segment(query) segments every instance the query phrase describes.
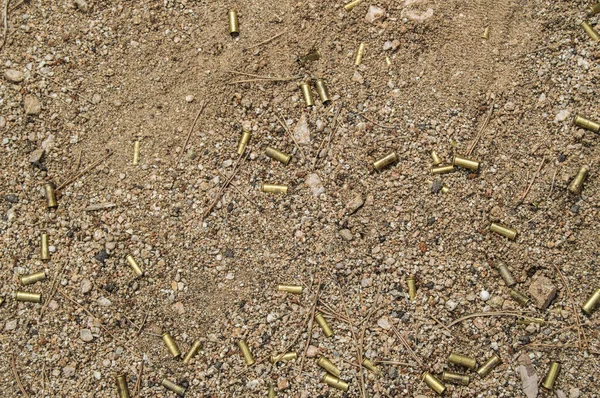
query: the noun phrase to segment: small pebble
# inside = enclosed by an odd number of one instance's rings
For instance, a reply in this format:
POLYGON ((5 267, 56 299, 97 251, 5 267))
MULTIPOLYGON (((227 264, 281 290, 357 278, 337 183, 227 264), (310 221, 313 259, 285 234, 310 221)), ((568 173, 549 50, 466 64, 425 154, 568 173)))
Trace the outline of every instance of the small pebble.
POLYGON ((85 342, 90 342, 93 340, 93 336, 90 330, 88 329, 82 329, 80 332, 80 339, 85 342))
POLYGON ((486 301, 490 299, 490 293, 487 291, 483 289, 482 288, 480 295, 481 299, 484 301, 486 301))

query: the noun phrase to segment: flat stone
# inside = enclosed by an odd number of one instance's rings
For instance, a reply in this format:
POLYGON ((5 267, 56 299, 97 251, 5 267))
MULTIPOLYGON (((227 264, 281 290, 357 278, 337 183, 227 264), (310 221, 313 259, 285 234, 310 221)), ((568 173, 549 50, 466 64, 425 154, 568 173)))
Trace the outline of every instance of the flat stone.
POLYGON ((382 8, 372 5, 370 5, 367 13, 365 17, 366 22, 371 23, 372 23, 384 17, 386 13, 386 10, 382 8))
POLYGON ((310 144, 311 140, 306 114, 303 114, 299 120, 294 130, 293 134, 296 141, 301 145, 306 145, 310 144))
POLYGON ((306 181, 305 181, 307 186, 311 189, 312 194, 314 197, 318 197, 323 193, 325 192, 325 189, 320 178, 318 174, 314 173, 312 173, 307 176, 306 181))
POLYGON ((345 240, 347 241, 351 241, 353 238, 353 236, 350 230, 346 229, 343 229, 339 231, 340 236, 345 240))
POLYGON ((7 331, 11 331, 16 329, 17 325, 17 319, 16 319, 8 321, 5 325, 5 330, 7 331))
POLYGON ((81 290, 82 294, 86 294, 90 292, 92 287, 91 281, 87 279, 83 279, 81 282, 81 290))
POLYGON ((543 310, 547 308, 555 297, 557 292, 557 290, 550 279, 544 276, 538 272, 533 276, 531 285, 529 287, 528 291, 538 307, 543 310))
POLYGON ((90 8, 88 4, 85 0, 75 0, 74 3, 75 7, 82 12, 86 13, 88 12, 90 8))
POLYGON ((346 205, 346 207, 348 214, 352 214, 362 207, 364 203, 364 199, 362 193, 359 193, 354 196, 352 200, 349 201, 346 205))
POLYGON ((98 304, 106 307, 111 305, 112 304, 110 300, 104 297, 101 297, 97 299, 98 304))
POLYGON ((88 329, 81 329, 80 332, 80 339, 85 342, 90 342, 94 339, 92 334, 90 330, 88 329))
POLYGON ((387 330, 391 329, 391 325, 388 317, 384 316, 377 321, 377 325, 382 328, 382 329, 387 330))
POLYGON ((555 117, 554 121, 556 122, 560 122, 564 121, 569 117, 570 113, 570 111, 565 109, 566 110, 561 110, 555 117))
POLYGON ((26 115, 39 115, 41 112, 41 103, 37 96, 32 94, 28 94, 24 96, 24 107, 26 115))
POLYGON ((4 76, 7 81, 13 83, 18 83, 22 82, 24 78, 24 74, 21 72, 13 69, 9 69, 5 71, 4 76))
POLYGON ((31 152, 29 160, 30 163, 40 163, 45 153, 45 150, 41 148, 39 149, 37 149, 32 152, 31 152))
POLYGON ((317 347, 310 345, 307 350, 307 357, 312 358, 316 357, 318 355, 319 351, 319 350, 317 347))
POLYGON ((457 308, 458 304, 458 303, 453 300, 448 300, 445 305, 446 307, 449 311, 453 311, 457 308))

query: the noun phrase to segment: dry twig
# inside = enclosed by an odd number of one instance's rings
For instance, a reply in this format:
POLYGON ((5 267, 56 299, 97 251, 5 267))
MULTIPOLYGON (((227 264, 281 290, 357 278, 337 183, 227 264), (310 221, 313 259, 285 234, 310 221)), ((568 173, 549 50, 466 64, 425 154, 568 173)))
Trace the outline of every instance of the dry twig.
POLYGON ((377 122, 367 117, 364 113, 360 113, 350 112, 351 113, 362 118, 375 125, 381 128, 386 129, 397 129, 398 127, 399 126, 389 125, 384 125, 377 122))
POLYGON ((533 176, 531 181, 530 183, 524 192, 522 196, 515 206, 516 207, 523 203, 524 200, 528 194, 532 187, 543 166, 544 166, 545 160, 545 156, 540 163, 540 164, 537 170, 533 176))
POLYGON ((11 356, 11 367, 13 375, 18 385, 21 392, 25 397, 29 398, 29 394, 26 391, 22 384, 19 376, 16 369, 14 353, 12 353, 11 356))
POLYGON ((59 185, 56 189, 57 191, 60 190, 66 186, 73 182, 86 173, 92 169, 112 155, 113 153, 111 150, 107 149, 107 154, 93 163, 81 172, 76 175, 75 176, 68 179, 64 182, 59 185))
POLYGON ((6 42, 8 31, 8 12, 9 0, 4 0, 3 13, 3 34, 2 41, 0 44, 0 51, 2 50, 6 42))
POLYGON ((446 326, 449 328, 457 324, 469 319, 477 317, 496 316, 509 316, 520 317, 525 315, 523 313, 513 312, 485 312, 481 313, 475 313, 467 315, 458 319, 457 319, 446 326))
POLYGON ((588 344, 587 340, 580 321, 578 308, 575 305, 571 291, 568 282, 556 264, 552 264, 560 276, 567 291, 575 317, 576 322, 578 331, 578 348, 587 348, 588 344))
POLYGON ((223 192, 226 188, 231 182, 235 176, 242 159, 246 159, 249 155, 251 151, 247 151, 246 156, 240 155, 234 166, 234 168, 231 175, 225 182, 221 187, 212 203, 202 215, 201 222, 208 216, 220 198, 223 192))
POLYGON ((300 363, 298 375, 302 373, 304 362, 307 352, 309 346, 311 341, 312 333, 312 327, 314 322, 314 318, 320 292, 320 285, 317 279, 317 288, 315 296, 315 299, 311 308, 307 330, 308 335, 307 337, 307 341, 304 347, 302 355, 300 358, 300 363))
POLYGON ((144 366, 144 361, 142 357, 142 359, 137 377, 136 383, 134 389, 134 397, 140 398, 141 379, 142 373, 144 366))
POLYGON ((337 130, 339 125, 338 123, 338 119, 341 111, 344 105, 342 102, 335 116, 334 120, 334 124, 330 132, 329 137, 324 137, 317 151, 315 158, 313 162, 313 170, 315 169, 320 155, 321 149, 326 139, 327 138, 328 140, 328 148, 325 154, 325 157, 329 152, 333 135, 337 130))
POLYGON ((422 363, 416 354, 412 349, 410 346, 410 344, 407 340, 398 330, 392 323, 391 326, 393 331, 415 361, 421 368, 423 368, 423 364, 422 363))
POLYGON ((268 43, 276 39, 286 33, 286 31, 284 31, 264 41, 249 47, 245 49, 248 50, 249 50, 260 46, 268 43))
POLYGON ((482 135, 490 120, 493 113, 495 100, 495 95, 490 106, 490 111, 488 115, 480 129, 475 139, 471 145, 466 155, 466 156, 470 156, 482 135))
POLYGON ((284 122, 284 118, 280 115, 275 115, 275 116, 284 129, 287 131, 294 143, 297 149, 300 153, 304 161, 306 158, 303 151, 292 133, 284 122))
POLYGON ((178 166, 181 160, 185 153, 185 150, 187 146, 192 133, 195 126, 199 117, 203 111, 206 105, 206 101, 203 101, 189 130, 180 155, 177 159, 175 164, 175 168, 178 166))

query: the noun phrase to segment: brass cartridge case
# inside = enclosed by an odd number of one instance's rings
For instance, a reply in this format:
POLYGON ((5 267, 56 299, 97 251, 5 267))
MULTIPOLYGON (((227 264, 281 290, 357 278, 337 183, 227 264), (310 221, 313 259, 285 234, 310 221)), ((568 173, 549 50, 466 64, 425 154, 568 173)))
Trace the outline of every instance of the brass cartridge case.
POLYGON ((119 398, 130 398, 130 394, 128 389, 126 377, 124 374, 121 374, 116 376, 116 383, 118 395, 119 398))
POLYGON ((475 370, 477 366, 476 364, 476 360, 473 358, 464 355, 453 353, 451 353, 448 358, 448 362, 473 370, 475 370))
POLYGON ((328 105, 331 101, 328 90, 323 79, 317 79, 315 83, 317 91, 323 105, 328 105))
POLYGON ((489 33, 490 29, 489 27, 485 27, 484 32, 481 37, 482 38, 487 40, 488 38, 489 40, 489 33))
POLYGON ((305 100, 306 107, 310 107, 314 105, 314 101, 312 93, 310 86, 308 82, 303 82, 300 84, 304 102, 305 100))
POLYGON ((552 390, 553 388, 561 368, 561 367, 560 363, 556 362, 552 362, 549 370, 541 385, 542 385, 542 387, 548 390, 552 390))
POLYGON ((49 248, 48 237, 47 233, 42 233, 41 238, 40 256, 41 260, 50 260, 50 255, 49 248))
POLYGON ((416 294, 417 294, 415 278, 410 276, 407 280, 408 292, 410 301, 413 302, 416 300, 416 294))
POLYGON ((365 358, 362 363, 363 366, 367 369, 373 372, 378 375, 381 375, 382 373, 380 369, 371 361, 370 360, 365 358))
POLYGON ((40 303, 42 302, 42 297, 41 293, 34 293, 28 292, 18 291, 16 292, 15 292, 14 296, 17 301, 27 302, 40 303))
POLYGON ((45 270, 44 270, 32 274, 23 276, 21 277, 21 281, 22 285, 29 285, 46 279, 46 274, 45 270))
POLYGON ((438 379, 430 373, 428 372, 424 372, 422 376, 422 381, 423 381, 433 390, 439 395, 442 395, 446 389, 446 386, 438 379))
POLYGON ((393 152, 378 160, 373 163, 373 166, 375 170, 380 171, 384 169, 384 168, 397 161, 398 161, 398 158, 397 153, 393 152))
POLYGON ((491 357, 483 364, 477 369, 477 373, 478 373, 480 377, 484 378, 485 377, 497 366, 501 363, 501 362, 500 358, 496 355, 494 355, 491 357))
POLYGON ((238 143, 237 154, 242 156, 244 152, 251 137, 251 132, 247 131, 243 131, 242 135, 238 143))
POLYGON ((315 316, 316 323, 317 322, 318 323, 322 330, 324 335, 327 337, 332 337, 333 333, 326 320, 322 314, 318 312, 315 316))
POLYGON ((600 41, 600 34, 587 22, 582 22, 581 26, 592 40, 596 41, 600 41))
POLYGON ((262 191, 266 193, 270 193, 287 194, 288 188, 286 185, 282 185, 270 184, 263 183, 261 187, 262 191))
POLYGON ((469 376, 465 375, 463 375, 451 372, 444 371, 442 374, 442 381, 445 381, 454 384, 460 384, 466 386, 468 385, 470 380, 469 376))
POLYGON ((435 150, 432 150, 431 152, 432 162, 433 166, 436 166, 442 163, 442 161, 441 159, 435 150))
POLYGON ((578 173, 571 183, 569 185, 568 189, 571 193, 575 194, 579 194, 581 191, 589 173, 589 167, 585 165, 580 168, 580 169, 578 173))
POLYGON ((171 335, 167 332, 162 335, 163 342, 164 342, 173 358, 178 358, 181 354, 176 342, 171 335))
POLYGON ((513 278, 512 274, 506 265, 502 264, 498 264, 497 270, 507 286, 510 287, 514 286, 516 284, 516 280, 513 278))
POLYGON ((134 144, 134 152, 132 164, 134 165, 138 165, 139 161, 140 149, 140 142, 138 139, 134 144))
POLYGON ((341 370, 329 360, 322 356, 317 360, 317 364, 328 372, 328 373, 337 377, 339 377, 341 373, 341 370))
POLYGON ((279 291, 286 292, 294 294, 301 294, 303 290, 303 286, 294 285, 278 284, 277 286, 277 290, 279 291))
POLYGON ((355 65, 357 66, 361 65, 362 61, 365 51, 365 43, 363 42, 361 42, 358 48, 355 59, 355 65))
POLYGON ((239 24, 238 15, 236 10, 230 10, 228 14, 230 35, 234 38, 239 36, 239 24))
POLYGON ((431 168, 431 174, 443 174, 453 172, 455 168, 454 165, 448 164, 450 165, 446 165, 436 166, 431 168))
POLYGON ((527 296, 516 290, 511 288, 510 291, 510 296, 522 306, 526 306, 528 305, 530 300, 527 296))
POLYGON ((348 391, 348 383, 340 379, 329 374, 324 374, 321 379, 321 381, 325 383, 334 388, 338 389, 342 391, 348 391))
POLYGON ((269 385, 268 394, 268 398, 276 398, 276 395, 275 390, 273 385, 269 385))
POLYGON ((576 115, 573 120, 573 123, 579 127, 595 133, 599 133, 600 131, 600 123, 593 121, 578 115, 576 115))
POLYGON ((134 259, 132 255, 127 255, 126 260, 128 264, 133 270, 137 276, 141 276, 143 275, 143 271, 142 270, 135 259, 134 259))
POLYGON ((288 154, 286 154, 276 149, 271 147, 267 147, 265 151, 265 154, 270 158, 278 161, 286 165, 290 162, 292 156, 288 154))
POLYGON ((474 171, 478 171, 479 167, 479 162, 465 157, 460 156, 455 154, 453 160, 453 164, 455 167, 459 167, 468 169, 474 171))
POLYGON ((183 362, 184 364, 188 364, 194 356, 196 356, 202 346, 202 344, 200 341, 196 341, 189 350, 184 357, 183 362))
POLYGON ((593 294, 585 303, 582 307, 582 309, 586 314, 591 315, 594 310, 598 305, 600 302, 600 289, 597 289, 593 294))
POLYGON ((513 229, 494 222, 492 222, 490 226, 490 231, 493 232, 497 233, 511 240, 515 240, 517 233, 517 231, 513 229))
POLYGON ((392 62, 389 56, 386 56, 385 58, 386 64, 388 67, 392 65, 392 62))
POLYGON ((285 353, 277 355, 272 355, 270 359, 273 364, 278 363, 276 362, 288 361, 292 360, 297 359, 297 353, 295 352, 287 352, 289 353, 285 353))
POLYGON ((54 208, 58 207, 55 190, 55 187, 53 183, 46 183, 44 187, 45 189, 46 198, 47 202, 47 208, 54 208))
POLYGON ((589 16, 593 16, 596 14, 600 13, 600 3, 596 3, 588 8, 588 14, 589 16))
POLYGON ((186 390, 185 388, 171 381, 166 378, 162 378, 161 385, 167 389, 175 393, 180 396, 184 395, 186 390))
POLYGON ((254 358, 247 344, 244 340, 240 340, 239 342, 238 340, 238 346, 240 349, 247 365, 250 366, 254 364, 255 362, 254 358))
POLYGON ((347 10, 345 11, 350 11, 359 4, 360 4, 362 0, 354 0, 345 4, 344 7, 347 10))
POLYGON ((443 186, 441 190, 441 192, 445 194, 449 192, 449 188, 445 186, 443 186))

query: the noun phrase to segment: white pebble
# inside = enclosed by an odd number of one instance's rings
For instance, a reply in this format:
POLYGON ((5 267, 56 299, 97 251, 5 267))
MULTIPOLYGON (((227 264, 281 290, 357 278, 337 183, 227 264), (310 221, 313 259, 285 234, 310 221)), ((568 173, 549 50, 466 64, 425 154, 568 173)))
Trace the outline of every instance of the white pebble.
POLYGON ((186 102, 190 103, 194 101, 194 96, 192 95, 187 95, 185 98, 186 102))
POLYGON ((480 294, 481 298, 483 301, 487 301, 490 297, 490 293, 484 289, 483 288, 480 294))

